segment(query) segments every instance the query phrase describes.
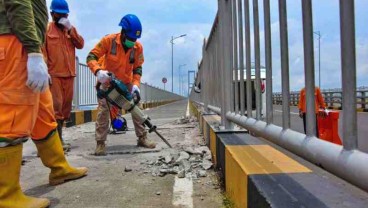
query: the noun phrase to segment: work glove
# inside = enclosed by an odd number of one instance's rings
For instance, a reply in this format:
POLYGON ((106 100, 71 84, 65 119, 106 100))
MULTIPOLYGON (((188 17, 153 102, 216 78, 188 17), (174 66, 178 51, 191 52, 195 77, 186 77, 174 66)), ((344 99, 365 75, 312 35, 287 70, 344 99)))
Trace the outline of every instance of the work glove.
POLYGON ((322 110, 324 111, 320 111, 319 116, 322 118, 326 118, 329 114, 329 110, 325 109, 322 110))
POLYGON ((68 30, 72 29, 72 26, 69 20, 69 19, 63 17, 63 18, 60 19, 58 23, 62 25, 68 30))
POLYGON ((101 83, 103 84, 108 82, 110 79, 110 75, 109 77, 108 71, 104 70, 99 70, 96 75, 97 75, 97 80, 101 83))
POLYGON ((48 73, 48 69, 43 56, 41 53, 28 53, 27 70, 28 74, 27 72, 28 78, 26 84, 28 87, 36 93, 39 92, 43 92, 48 88, 49 84, 50 77, 48 73))
POLYGON ((140 90, 138 86, 137 85, 133 85, 131 92, 132 95, 136 90, 140 95, 140 90))
POLYGON ((326 115, 327 116, 328 116, 330 111, 328 109, 324 109, 324 111, 326 115))

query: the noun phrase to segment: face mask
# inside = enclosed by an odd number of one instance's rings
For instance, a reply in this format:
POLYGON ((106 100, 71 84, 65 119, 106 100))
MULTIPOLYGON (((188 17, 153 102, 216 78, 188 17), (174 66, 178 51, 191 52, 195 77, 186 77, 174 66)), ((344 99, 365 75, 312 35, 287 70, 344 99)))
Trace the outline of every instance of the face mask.
POLYGON ((136 42, 131 41, 127 39, 126 39, 124 43, 124 44, 127 48, 131 48, 134 47, 135 43, 136 42))

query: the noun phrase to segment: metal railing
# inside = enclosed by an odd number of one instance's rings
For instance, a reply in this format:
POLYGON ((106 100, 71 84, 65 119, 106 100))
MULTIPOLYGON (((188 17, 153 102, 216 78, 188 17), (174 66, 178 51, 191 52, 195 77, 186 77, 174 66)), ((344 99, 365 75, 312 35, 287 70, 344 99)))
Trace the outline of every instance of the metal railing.
MULTIPOLYGON (((96 78, 91 72, 87 65, 79 63, 78 56, 76 59, 77 75, 74 86, 74 93, 73 106, 75 110, 79 109, 83 107, 95 106, 98 104, 97 97, 96 88, 95 90, 96 82, 96 78)), ((141 91, 141 102, 144 103, 158 102, 173 101, 184 99, 184 97, 158 88, 147 84, 141 83, 140 89, 141 91)))
MULTIPOLYGON (((301 0, 303 24, 304 63, 307 110, 307 134, 303 134, 290 129, 290 103, 282 103, 282 126, 273 125, 272 79, 272 62, 270 12, 270 0, 263 0, 266 77, 266 121, 261 121, 260 50, 259 16, 258 0, 253 0, 253 33, 254 40, 256 113, 252 114, 251 69, 251 57, 250 0, 218 0, 218 12, 209 37, 204 41, 202 61, 200 62, 195 84, 201 83, 201 91, 198 95, 192 88, 190 100, 202 106, 206 112, 212 111, 221 115, 222 125, 227 129, 232 129, 235 123, 258 136, 262 137, 322 167, 340 177, 368 191, 368 154, 357 150, 357 126, 356 74, 354 1, 340 0, 341 57, 342 69, 342 104, 343 110, 342 132, 343 146, 336 145, 315 137, 316 122, 316 116, 314 108, 314 85, 315 81, 314 68, 313 29, 312 0, 301 0), (238 80, 238 69, 243 69, 244 63, 246 67, 246 80, 242 70, 240 70, 240 85, 233 85, 233 79, 238 80), (245 88, 247 92, 245 97, 245 88)), ((290 92, 287 11, 286 0, 278 0, 278 11, 272 11, 279 14, 282 87, 282 100, 290 100, 290 92)))
MULTIPOLYGON (((342 110, 342 91, 340 90, 324 90, 322 93, 323 96, 327 107, 330 108, 337 108, 341 110, 342 110)), ((368 111, 368 90, 357 90, 356 93, 356 100, 357 108, 363 110, 368 111)), ((300 93, 298 92, 291 92, 290 95, 290 105, 294 105, 294 106, 298 105, 299 101, 299 97, 300 93)), ((273 93, 273 104, 280 105, 282 104, 282 94, 280 93, 273 93)))

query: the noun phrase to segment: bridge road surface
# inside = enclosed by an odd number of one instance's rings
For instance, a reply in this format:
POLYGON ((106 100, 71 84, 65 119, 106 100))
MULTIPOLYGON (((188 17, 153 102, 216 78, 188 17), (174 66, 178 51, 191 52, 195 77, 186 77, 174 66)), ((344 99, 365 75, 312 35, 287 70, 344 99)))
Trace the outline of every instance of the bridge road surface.
MULTIPOLYGON (((366 112, 358 112, 357 120, 358 128, 358 149, 360 150, 368 153, 368 113, 366 112)), ((291 129, 299 132, 304 133, 303 122, 303 120, 299 117, 298 108, 294 106, 291 106, 290 114, 291 122, 291 129)), ((282 113, 283 113, 281 105, 274 105, 274 124, 279 125, 277 126, 282 126, 282 113)), ((342 111, 340 111, 339 126, 339 133, 341 140, 342 138, 342 111)))
MULTIPOLYGON (((48 186, 48 179, 49 169, 44 167, 41 162, 36 156, 36 150, 34 144, 29 141, 25 144, 24 155, 25 165, 22 166, 21 175, 21 181, 22 187, 26 194, 39 197, 46 197, 50 199, 53 207, 64 208, 131 208, 188 207, 209 207, 213 208, 222 207, 223 199, 216 175, 213 170, 207 171, 207 177, 196 179, 179 179, 170 174, 162 177, 152 175, 151 168, 147 165, 147 161, 156 161, 159 156, 164 156, 177 150, 169 149, 156 135, 150 134, 149 137, 159 144, 155 150, 148 150, 136 147, 136 137, 133 129, 122 135, 108 135, 108 155, 100 158, 92 155, 96 144, 95 139, 95 123, 92 122, 78 126, 64 129, 65 137, 72 146, 72 150, 67 157, 70 163, 76 166, 85 166, 89 168, 89 175, 79 180, 73 181, 57 186, 48 186), (125 167, 131 168, 132 172, 125 172, 125 167)), ((187 124, 176 124, 175 121, 186 114, 188 101, 185 100, 144 111, 152 118, 152 122, 158 126, 162 135, 168 139, 175 149, 197 143, 203 137, 199 134, 196 122, 187 124)), ((130 115, 126 115, 129 128, 133 128, 130 115)))

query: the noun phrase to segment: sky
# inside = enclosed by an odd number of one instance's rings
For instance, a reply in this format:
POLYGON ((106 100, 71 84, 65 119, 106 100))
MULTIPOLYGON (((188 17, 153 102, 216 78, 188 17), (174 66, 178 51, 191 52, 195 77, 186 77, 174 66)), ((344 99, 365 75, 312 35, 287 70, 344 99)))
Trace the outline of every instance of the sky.
MULTIPOLYGON (((163 88, 162 78, 167 77, 166 89, 171 91, 171 47, 170 40, 172 36, 176 37, 186 33, 186 36, 175 40, 174 51, 174 92, 178 93, 179 85, 178 81, 179 71, 179 65, 186 64, 181 70, 181 75, 186 84, 183 88, 187 89, 188 70, 197 70, 198 64, 202 57, 202 46, 204 38, 208 38, 217 10, 217 1, 213 0, 141 0, 137 1, 119 0, 68 0, 70 11, 69 19, 85 40, 85 46, 82 50, 78 50, 77 54, 83 64, 85 62, 86 56, 102 37, 108 34, 120 32, 119 22, 124 15, 129 13, 136 14, 141 20, 143 27, 141 42, 144 48, 145 62, 143 68, 142 82, 163 88)), ((314 31, 321 31, 321 88, 341 88, 340 30, 339 23, 339 0, 313 0, 314 31)), ((304 86, 304 66, 301 1, 295 0, 287 0, 288 18, 290 86, 291 90, 298 90, 304 86)), ((366 24, 368 17, 368 0, 356 0, 356 26, 357 70, 357 86, 368 86, 368 28, 366 24)), ((271 0, 271 10, 273 66, 273 84, 274 91, 280 91, 281 87, 280 40, 279 31, 278 0, 271 0)), ((261 64, 265 66, 264 54, 263 11, 263 1, 259 0, 260 16, 261 51, 261 64)), ((318 43, 316 35, 315 44, 316 82, 318 86, 318 43)), ((254 45, 252 40, 252 55, 254 50, 254 45)), ((47 0, 49 6, 52 0, 47 0)), ((250 18, 251 24, 254 18, 250 18)), ((253 33, 253 23, 251 27, 253 33)))

